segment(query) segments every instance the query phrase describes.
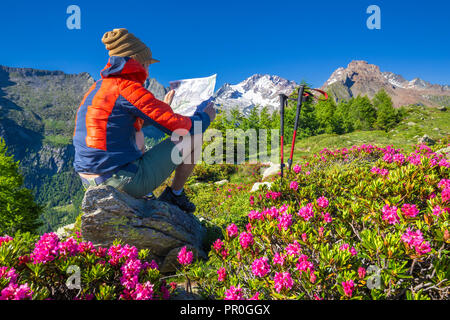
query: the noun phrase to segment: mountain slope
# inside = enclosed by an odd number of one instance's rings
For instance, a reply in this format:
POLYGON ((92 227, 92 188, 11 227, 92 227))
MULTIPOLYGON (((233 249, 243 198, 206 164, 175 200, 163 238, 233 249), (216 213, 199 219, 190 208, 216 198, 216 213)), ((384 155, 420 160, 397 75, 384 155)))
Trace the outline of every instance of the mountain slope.
POLYGON ((416 78, 410 81, 406 80, 400 75, 390 72, 382 72, 378 66, 370 64, 365 61, 353 61, 345 68, 341 67, 334 71, 330 77, 321 88, 326 90, 334 97, 336 101, 345 100, 358 95, 366 95, 372 98, 379 90, 383 89, 391 96, 395 107, 411 104, 423 104, 432 106, 449 105, 450 101, 450 85, 444 85, 432 84, 419 78, 416 78))
POLYGON ((291 94, 297 85, 294 81, 290 81, 277 76, 256 74, 235 85, 225 84, 215 93, 215 103, 220 106, 222 110, 228 110, 236 107, 246 115, 254 106, 268 107, 269 111, 272 111, 279 108, 279 94, 291 94))

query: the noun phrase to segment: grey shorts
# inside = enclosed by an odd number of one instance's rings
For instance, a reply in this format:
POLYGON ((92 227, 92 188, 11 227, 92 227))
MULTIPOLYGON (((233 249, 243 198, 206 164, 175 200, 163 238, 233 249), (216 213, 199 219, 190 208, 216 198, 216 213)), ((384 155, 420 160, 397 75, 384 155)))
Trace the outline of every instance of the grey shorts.
POLYGON ((168 138, 167 138, 144 153, 142 157, 134 161, 132 164, 137 166, 137 170, 135 173, 125 170, 121 170, 116 173, 110 178, 103 182, 102 185, 109 185, 136 198, 140 198, 150 193, 158 187, 168 178, 178 165, 172 161, 172 151, 174 150, 175 144, 168 138))

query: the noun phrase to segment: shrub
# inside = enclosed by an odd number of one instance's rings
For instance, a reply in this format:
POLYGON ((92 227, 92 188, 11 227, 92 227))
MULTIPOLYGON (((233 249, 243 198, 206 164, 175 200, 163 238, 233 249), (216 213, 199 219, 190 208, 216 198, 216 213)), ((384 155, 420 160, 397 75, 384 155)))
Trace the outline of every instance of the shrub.
POLYGON ((19 163, 14 161, 13 157, 7 154, 7 149, 4 141, 0 137, 0 235, 6 233, 12 234, 18 231, 27 231, 34 232, 40 226, 39 217, 42 211, 42 207, 35 203, 33 197, 31 190, 27 189, 23 186, 23 178, 19 171, 19 163))
POLYGON ((168 299, 171 290, 161 278, 155 261, 146 261, 149 252, 145 250, 138 251, 135 247, 116 242, 108 248, 94 248, 91 242, 84 242, 77 238, 71 237, 61 241, 55 233, 48 233, 43 235, 39 239, 28 234, 17 235, 13 238, 8 236, 0 237, 0 300, 21 299, 81 300, 89 299, 108 300, 117 299, 132 300, 168 299), (72 282, 70 278, 72 273, 79 271, 80 279, 79 288, 76 281, 72 282), (71 289, 66 283, 74 285, 71 289))
POLYGON ((277 180, 270 191, 253 198, 253 206, 247 215, 248 223, 245 227, 230 225, 224 232, 224 240, 218 239, 211 249, 208 264, 192 265, 190 277, 198 282, 200 290, 205 297, 221 299, 448 299, 450 283, 449 256, 449 201, 450 195, 449 162, 425 145, 419 145, 413 153, 407 154, 390 146, 383 148, 367 145, 332 151, 325 149, 299 165, 283 180, 277 180), (296 182, 297 188, 290 188, 292 180, 296 182))

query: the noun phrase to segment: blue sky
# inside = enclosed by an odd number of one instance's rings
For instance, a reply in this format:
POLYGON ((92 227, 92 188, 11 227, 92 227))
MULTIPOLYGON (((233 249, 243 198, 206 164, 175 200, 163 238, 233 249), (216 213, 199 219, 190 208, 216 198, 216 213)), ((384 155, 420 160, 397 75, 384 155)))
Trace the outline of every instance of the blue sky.
POLYGON ((273 74, 295 81, 305 80, 315 86, 321 86, 336 68, 347 65, 351 60, 361 59, 380 66, 381 70, 399 73, 409 80, 415 77, 420 77, 433 83, 450 84, 450 1, 363 0, 343 1, 262 0, 258 1, 235 0, 219 1, 176 1, 103 1, 99 0, 43 1, 32 3, 28 1, 16 0, 2 4, 0 15, 0 24, 2 32, 2 49, 0 53, 0 61, 2 65, 64 71, 70 73, 88 72, 97 79, 108 58, 107 53, 101 41, 102 33, 117 27, 126 27, 150 47, 154 56, 162 62, 150 66, 150 75, 167 86, 170 80, 199 77, 218 73, 216 89, 225 82, 234 84, 256 73, 273 74), (70 30, 66 28, 67 6, 75 4, 81 8, 81 30, 70 30), (367 7, 374 4, 381 8, 381 30, 370 30, 366 27, 367 7))

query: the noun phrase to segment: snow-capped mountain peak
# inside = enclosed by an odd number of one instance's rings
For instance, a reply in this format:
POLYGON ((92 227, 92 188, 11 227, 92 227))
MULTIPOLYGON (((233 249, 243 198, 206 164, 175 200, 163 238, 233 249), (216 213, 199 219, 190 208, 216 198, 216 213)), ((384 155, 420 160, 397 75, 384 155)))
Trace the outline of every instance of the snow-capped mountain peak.
POLYGON ((253 107, 258 106, 263 107, 267 106, 270 111, 279 108, 279 94, 291 94, 297 85, 294 81, 287 80, 278 76, 265 74, 256 74, 235 85, 227 84, 223 85, 215 94, 215 103, 223 110, 228 110, 236 107, 246 115, 253 107))

